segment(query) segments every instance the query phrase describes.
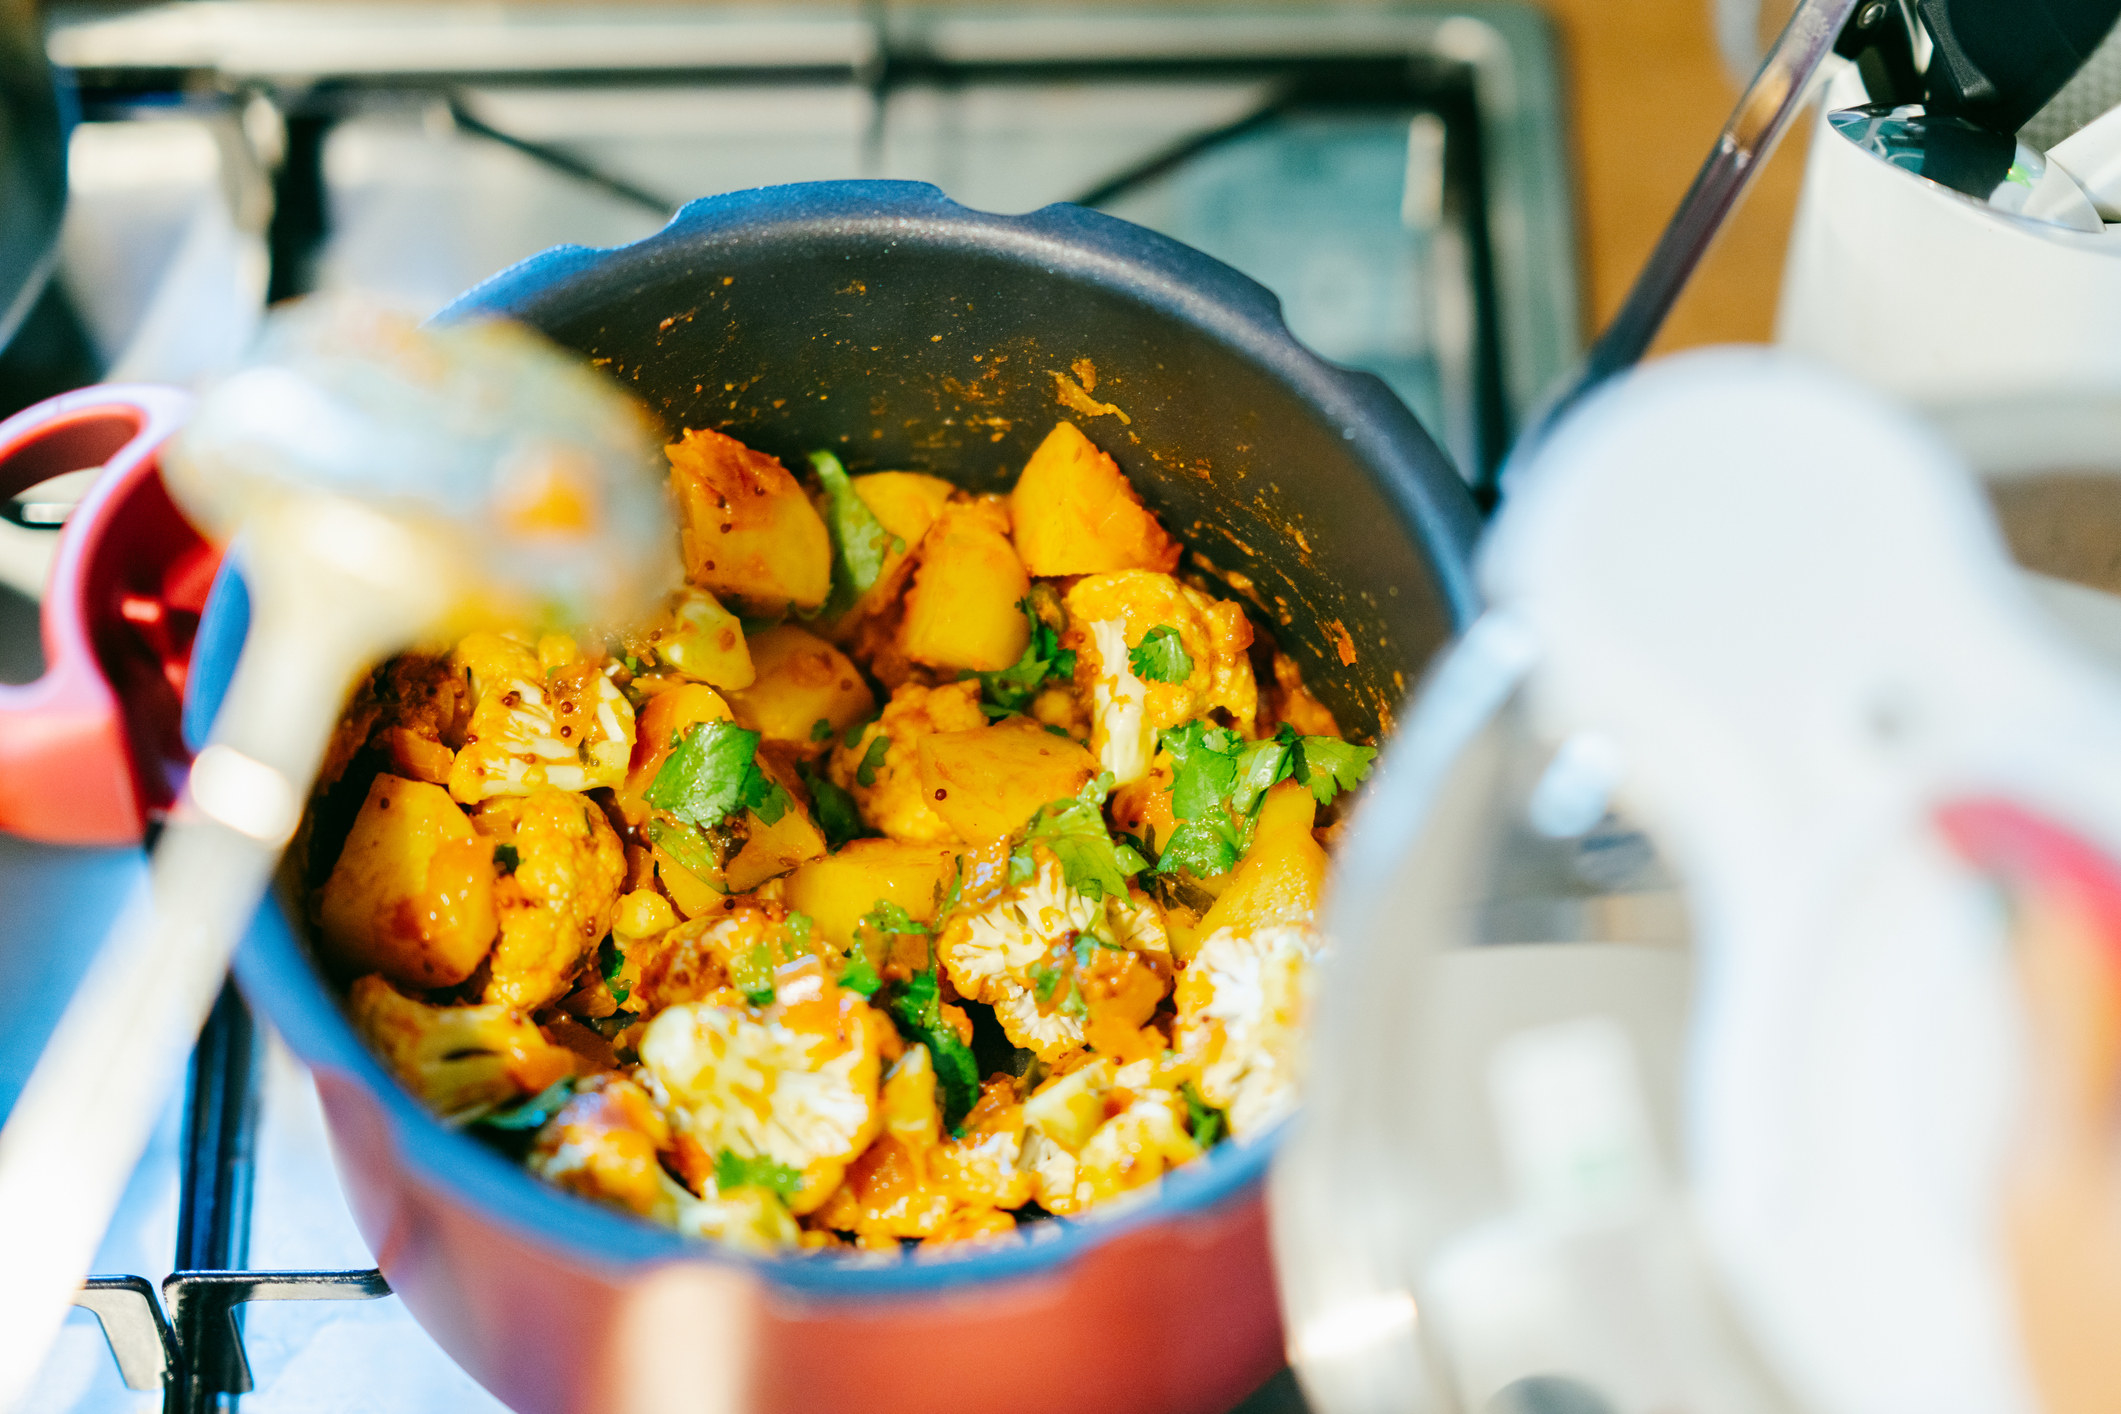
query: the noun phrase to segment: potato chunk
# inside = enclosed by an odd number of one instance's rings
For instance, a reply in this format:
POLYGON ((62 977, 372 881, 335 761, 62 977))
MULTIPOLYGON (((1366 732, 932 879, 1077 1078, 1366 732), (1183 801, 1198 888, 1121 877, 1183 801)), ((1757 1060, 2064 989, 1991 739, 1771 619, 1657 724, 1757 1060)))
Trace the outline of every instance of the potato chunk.
POLYGON ((761 774, 788 793, 788 803, 778 818, 769 823, 750 811, 742 817, 746 835, 743 846, 726 864, 723 886, 731 893, 744 894, 808 861, 823 856, 828 848, 822 831, 802 803, 803 791, 799 778, 782 757, 761 748, 756 759, 761 774))
POLYGON ((320 918, 327 955, 350 971, 378 973, 414 991, 452 986, 467 979, 487 953, 497 930, 492 852, 445 790, 434 784, 379 774, 375 779, 320 896, 320 918))
POLYGON ((788 877, 786 899, 789 907, 810 917, 823 937, 843 951, 854 944, 856 924, 881 901, 898 905, 916 922, 928 923, 935 915, 938 901, 955 869, 956 851, 949 846, 884 839, 854 839, 836 853, 804 864, 788 877))
POLYGON ((637 826, 647 819, 650 810, 643 796, 685 732, 702 721, 731 720, 732 712, 725 699, 709 685, 688 684, 664 690, 648 700, 639 713, 637 737, 624 783, 614 794, 626 821, 637 826))
POLYGON ((740 622, 706 590, 689 586, 673 594, 663 620, 646 635, 645 646, 662 662, 687 678, 727 690, 738 690, 752 685, 755 669, 740 622))
POLYGON ((762 617, 820 606, 830 590, 831 544, 825 525, 798 482, 778 461, 716 431, 687 429, 681 441, 665 448, 672 467, 671 483, 679 506, 681 550, 688 580, 762 617))
POLYGON ((916 745, 922 786, 932 807, 963 840, 979 842, 1004 836, 1021 827, 1041 805, 1072 796, 1096 773, 1096 760, 1084 747, 1026 718, 1016 717, 974 730, 941 733, 920 738, 916 745))
POLYGON ((1018 604, 1030 590, 1029 578, 1010 540, 1008 514, 998 496, 946 506, 923 544, 920 564, 906 598, 900 642, 906 656, 916 662, 949 670, 1000 671, 1016 663, 1029 640, 1029 623, 1018 604))
POLYGON ((510 797, 489 803, 478 813, 477 824, 504 874, 494 888, 501 933, 483 1000, 531 1012, 564 995, 575 972, 592 956, 609 928, 625 874, 624 849, 600 810, 588 800, 570 792, 547 790, 525 797, 510 797))
POLYGON ((942 478, 918 473, 889 471, 851 477, 852 488, 880 525, 896 541, 886 551, 877 579, 846 614, 828 628, 834 637, 843 641, 859 621, 892 607, 898 599, 907 573, 914 563, 925 536, 957 488, 942 478))
POLYGON ((930 807, 931 793, 923 790, 917 752, 918 738, 931 733, 966 730, 983 726, 987 720, 979 705, 979 682, 968 680, 932 689, 909 683, 897 688, 877 721, 869 724, 851 747, 841 744, 834 749, 830 770, 832 781, 852 794, 865 821, 894 839, 933 842, 956 840, 955 830, 930 807))
POLYGON ((798 626, 783 624, 764 631, 750 640, 750 654, 758 676, 748 688, 729 694, 736 722, 770 740, 795 744, 806 754, 820 753, 835 736, 875 712, 875 696, 855 664, 836 648, 798 626))
POLYGON ((1063 576, 1135 569, 1169 572, 1177 566, 1181 551, 1112 459, 1093 444, 1073 423, 1061 422, 1032 455, 1009 498, 1016 546, 1025 568, 1036 577, 1063 576))
POLYGON ((1307 925, 1316 917, 1329 859, 1312 834, 1317 803, 1308 787, 1294 780, 1282 781, 1267 792, 1259 810, 1253 841, 1199 926, 1202 937, 1228 928, 1245 934, 1271 925, 1307 925))

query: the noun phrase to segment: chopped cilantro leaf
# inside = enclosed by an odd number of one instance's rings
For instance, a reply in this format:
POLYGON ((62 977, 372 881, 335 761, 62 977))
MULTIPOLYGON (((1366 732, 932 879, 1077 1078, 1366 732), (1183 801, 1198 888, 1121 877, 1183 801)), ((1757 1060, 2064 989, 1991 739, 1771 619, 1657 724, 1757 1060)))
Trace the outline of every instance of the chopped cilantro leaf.
POLYGON ((978 1098, 978 1062, 942 1011, 938 977, 932 968, 917 974, 893 990, 887 1007, 904 1038, 926 1045, 934 1065, 945 1128, 954 1131, 978 1098))
POLYGON ((865 721, 850 726, 841 737, 841 744, 850 750, 859 742, 869 723, 865 721))
POLYGON ((1060 650, 1058 632, 1037 614, 1029 596, 1017 605, 1030 621, 1030 637, 1016 664, 1000 671, 977 673, 982 686, 983 709, 991 719, 1023 711, 1048 680, 1072 678, 1077 660, 1074 650, 1060 650))
POLYGON ((1155 842, 1155 832, 1153 824, 1145 822, 1142 834, 1138 835, 1123 830, 1115 832, 1115 839, 1132 848, 1153 866, 1158 858, 1158 852, 1155 842))
POLYGON ((520 864, 520 855, 516 846, 507 844, 495 845, 493 852, 493 864, 500 875, 511 875, 515 873, 520 864))
POLYGON ((712 847, 696 828, 681 822, 651 817, 642 830, 651 844, 659 848, 679 866, 705 884, 720 890, 723 871, 712 847))
POLYGON ((1147 632, 1142 639, 1129 653, 1129 665, 1135 675, 1141 679, 1173 684, 1186 682, 1192 674, 1195 665, 1184 647, 1178 631, 1170 625, 1158 625, 1147 632))
POLYGON ((827 618, 838 618, 877 582, 889 553, 904 549, 904 542, 886 531, 860 496, 838 459, 830 451, 815 451, 809 457, 826 497, 826 521, 833 549, 832 590, 820 613, 827 618))
POLYGON ((479 1125, 503 1131, 533 1131, 540 1128, 563 1107, 574 1091, 574 1078, 565 1077, 535 1095, 510 1106, 492 1111, 475 1121, 479 1125))
POLYGON ((1238 753, 1243 741, 1234 732, 1196 720, 1160 733, 1160 744, 1172 757, 1174 768, 1172 810, 1178 820, 1203 819, 1220 810, 1235 785, 1238 753))
POLYGON ((712 828, 740 809, 749 809, 768 825, 778 820, 788 805, 786 792, 759 773, 755 758, 761 736, 723 720, 700 722, 688 730, 645 791, 644 797, 650 805, 688 823, 712 828))
POLYGON ((1278 737, 1247 744, 1237 755, 1230 804, 1238 813, 1248 816, 1256 811, 1265 792, 1275 784, 1289 776, 1293 770, 1291 746, 1284 740, 1278 737))
POLYGON ((1308 786, 1319 804, 1329 804, 1339 792, 1352 790, 1366 778, 1376 754, 1376 748, 1360 746, 1327 736, 1305 736, 1298 740, 1293 752, 1295 777, 1308 786))
POLYGON ((1241 853, 1235 829, 1226 812, 1218 810, 1204 818, 1179 822, 1160 853, 1155 872, 1163 875, 1183 870, 1201 879, 1214 878, 1235 868, 1241 853))
POLYGON ((1078 967, 1088 967, 1099 950, 1122 952, 1127 951, 1126 947, 1094 927, 1077 935, 1073 948, 1078 967))
POLYGON ((881 985, 881 978, 863 950, 857 946, 847 956, 836 985, 854 992, 866 998, 874 995, 881 985))
POLYGON ((600 974, 615 1002, 622 1006, 630 999, 630 984, 620 979, 626 960, 614 937, 608 934, 598 949, 600 974))
POLYGON ((878 933, 893 934, 916 934, 927 935, 933 932, 929 926, 913 919, 901 905, 889 900, 880 900, 858 921, 857 928, 866 927, 878 933))
POLYGON ((1059 861, 1068 887, 1090 899, 1125 898, 1129 878, 1147 868, 1147 861, 1130 846, 1112 840, 1101 808, 1113 782, 1109 771, 1086 784, 1078 796, 1043 805, 1031 820, 1024 839, 1044 843, 1059 861))
POLYGON ((828 848, 835 851, 849 841, 864 835, 866 831, 851 795, 828 778, 805 763, 798 767, 800 776, 810 793, 815 820, 826 838, 828 848))
POLYGON ((715 1178, 717 1189, 722 1192, 745 1187, 763 1188, 776 1194, 784 1200, 792 1198, 802 1185, 802 1175, 799 1170, 765 1156, 740 1156, 725 1147, 718 1152, 715 1165, 715 1178))
MULTIPOLYGON (((1181 825, 1164 847, 1164 860, 1176 852, 1202 862, 1220 856, 1221 846, 1210 843, 1210 836, 1249 840, 1249 817, 1256 813, 1267 789, 1291 776, 1307 786, 1320 804, 1330 803, 1340 792, 1352 790, 1366 778, 1377 751, 1326 736, 1299 736, 1286 723, 1270 738, 1245 744, 1235 733, 1196 720, 1160 733, 1160 745, 1173 761, 1172 812, 1181 825), (1215 824, 1226 808, 1237 816, 1242 829, 1234 834, 1215 824), (1187 830, 1188 822, 1207 824, 1207 830, 1187 830)), ((1196 862, 1168 865, 1159 860, 1159 873, 1182 867, 1199 874, 1196 862)))
POLYGON ((891 743, 887 736, 880 734, 873 738, 857 768, 856 779, 858 785, 866 789, 874 785, 877 773, 883 766, 891 743))
POLYGON ((810 740, 814 743, 821 743, 829 740, 834 733, 829 719, 821 717, 814 723, 810 733, 810 740))
POLYGON ((586 1020, 586 1024, 607 1040, 613 1039, 639 1019, 639 1013, 626 1009, 620 1009, 605 1017, 586 1020))
POLYGON ((784 787, 770 780, 754 768, 747 778, 743 804, 761 823, 770 825, 779 821, 794 802, 784 787))
POLYGON ((1210 1148, 1222 1137, 1226 1124, 1224 1112, 1206 1103, 1191 1080, 1182 1083, 1181 1092, 1188 1106, 1192 1137, 1198 1146, 1204 1150, 1210 1148))
POLYGON ((727 965, 731 982, 752 1005, 762 1007, 772 1003, 776 993, 774 974, 776 959, 768 942, 761 940, 745 951, 731 956, 727 965))

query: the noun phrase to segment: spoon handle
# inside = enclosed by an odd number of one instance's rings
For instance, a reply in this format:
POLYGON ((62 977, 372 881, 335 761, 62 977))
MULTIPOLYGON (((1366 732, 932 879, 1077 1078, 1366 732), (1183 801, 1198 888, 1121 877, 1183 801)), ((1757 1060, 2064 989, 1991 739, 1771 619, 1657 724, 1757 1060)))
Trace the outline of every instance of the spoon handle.
POLYGON ((257 619, 212 740, 195 761, 182 801, 155 848, 148 877, 105 939, 0 1134, 0 1212, 12 1215, 0 1257, 7 1273, 0 1300, 0 1410, 21 1408, 222 984, 237 942, 249 924, 295 825, 346 689, 374 652, 372 636, 292 614, 265 612, 257 619))
POLYGON ((1575 378, 1529 422, 1511 458, 1534 447, 1555 419, 1609 377, 1640 362, 1702 258, 1805 102, 1811 81, 1860 0, 1802 0, 1740 99, 1711 151, 1632 286, 1622 306, 1589 351, 1575 378))

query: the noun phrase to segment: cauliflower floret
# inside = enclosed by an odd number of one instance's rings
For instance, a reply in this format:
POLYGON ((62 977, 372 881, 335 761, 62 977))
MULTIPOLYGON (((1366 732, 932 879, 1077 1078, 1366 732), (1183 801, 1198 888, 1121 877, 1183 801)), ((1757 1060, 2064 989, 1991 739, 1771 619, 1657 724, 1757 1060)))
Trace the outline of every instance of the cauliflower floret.
POLYGON ((1019 1081, 1007 1075, 995 1075, 982 1084, 980 1098, 961 1122, 957 1136, 931 1150, 927 1162, 927 1181, 960 1200, 969 1212, 978 1208, 1013 1209, 1030 1202, 1035 1192, 1035 1176, 1025 1165, 1026 1118, 1019 1081))
POLYGON ((801 1235, 786 1205, 772 1191, 750 1186, 720 1192, 711 1176, 703 1181, 703 1193, 697 1195, 670 1177, 660 1158, 672 1139, 671 1128, 641 1084, 623 1075, 606 1073, 590 1077, 538 1134, 527 1162, 532 1171, 565 1189, 702 1238, 725 1241, 745 1250, 771 1251, 796 1245, 801 1235))
POLYGON ((476 633, 459 642, 452 661, 470 673, 477 700, 463 744, 449 772, 448 785, 453 797, 468 805, 499 796, 521 796, 545 788, 578 791, 624 784, 636 732, 632 707, 601 666, 581 654, 571 639, 549 634, 533 649, 494 633, 476 633))
POLYGON ((655 1216, 667 1202, 659 1151, 670 1145, 669 1125, 639 1084, 619 1074, 607 1072, 587 1078, 556 1114, 540 1128, 526 1162, 532 1171, 560 1187, 643 1216, 655 1216))
POLYGON ((662 1180, 664 1203, 654 1215, 665 1224, 693 1237, 723 1242, 741 1250, 766 1253, 798 1246, 803 1236, 788 1206, 769 1190, 750 1186, 719 1192, 710 1181, 703 1195, 695 1195, 664 1173, 662 1180))
POLYGON ((776 969, 803 956, 820 954, 825 944, 808 923, 781 905, 748 898, 728 898, 718 910, 670 928, 651 938, 622 940, 622 977, 632 983, 630 1006, 648 1016, 671 1005, 707 999, 727 988, 751 997, 774 992, 776 969))
POLYGON ((493 843, 497 869, 494 899, 501 935, 490 957, 491 974, 483 999, 531 1011, 565 995, 570 979, 593 954, 609 929, 626 870, 624 848, 599 808, 580 795, 548 788, 527 796, 502 798, 482 806, 473 823, 493 843))
POLYGON ((1253 637, 1251 625, 1238 604, 1216 600, 1168 575, 1142 569, 1085 576, 1063 598, 1071 625, 1062 642, 1077 652, 1076 684, 1087 689, 1091 710, 1091 747, 1119 786, 1145 778, 1157 749, 1157 730, 1176 726, 1219 708, 1226 712, 1234 729, 1249 737, 1254 731, 1259 695, 1247 652, 1253 637), (1138 676, 1129 657, 1159 627, 1174 629, 1192 669, 1183 681, 1170 683, 1138 676))
POLYGON ((467 674, 447 659, 407 653, 385 663, 362 682, 337 724, 318 772, 317 786, 320 791, 337 783, 362 747, 372 745, 385 756, 390 773, 445 787, 469 722, 472 700, 467 674))
POLYGON ((961 910, 949 920, 937 942, 937 956, 960 994, 992 1005, 1010 1041, 1050 1061, 1085 1045, 1090 1026, 1117 1023, 1130 1030, 1148 1019, 1165 993, 1169 975, 1168 942, 1156 907, 1143 893, 1093 900, 1067 886, 1059 861, 1042 845, 1032 845, 1033 875, 984 908, 961 910))
POLYGON ((930 689, 910 682, 897 687, 878 719, 866 727, 852 748, 843 744, 834 749, 830 771, 833 782, 852 793, 863 818, 890 838, 921 842, 952 842, 958 838, 948 823, 930 807, 921 780, 916 741, 923 735, 971 730, 986 726, 987 719, 979 704, 979 682, 970 680, 930 689), (887 743, 880 752, 874 748, 879 738, 887 743))
POLYGON ((678 1131, 708 1157, 727 1150, 739 1158, 767 1158, 799 1171, 802 1182, 788 1204, 798 1214, 815 1210, 833 1193, 848 1166, 874 1138, 881 1122, 878 1101, 882 1042, 891 1025, 854 993, 821 985, 816 996, 800 999, 784 993, 781 1002, 762 1011, 731 1005, 702 1002, 673 1005, 652 1019, 638 1048, 653 1090, 678 1131))
POLYGON ((1048 1081, 1025 1103, 1028 1131, 1023 1162, 1034 1174, 1038 1202, 1049 1211, 1066 1216, 1149 1184, 1202 1152, 1190 1134, 1188 1107, 1179 1092, 1166 1086, 1156 1064, 1147 1059, 1114 1068, 1107 1059, 1048 1081))
POLYGON ((358 978, 349 991, 349 1017, 369 1046, 411 1092, 446 1120, 470 1119, 518 1096, 539 1092, 573 1071, 572 1053, 553 1045, 519 1013, 504 1005, 433 1007, 402 995, 378 974, 358 978))
POLYGON ((1180 1053, 1199 1066, 1198 1088, 1203 1100, 1226 1111, 1231 1134, 1240 1138, 1259 1131, 1290 1110, 1296 1101, 1298 1050, 1309 1006, 1313 962, 1324 947, 1318 934, 1301 926, 1270 926, 1246 934, 1224 928, 1208 937, 1178 980, 1175 996, 1178 1010, 1174 1041, 1180 1053))
MULTIPOLYGON (((850 1233, 867 1246, 890 1246, 899 1238, 934 1238, 946 1233, 955 1241, 990 1236, 1014 1229, 1014 1217, 995 1211, 996 1205, 978 1186, 954 1182, 967 1176, 961 1143, 941 1144, 941 1119, 934 1066, 926 1045, 911 1045, 884 1080, 881 1099, 883 1132, 848 1169, 844 1180, 813 1221, 832 1230, 850 1233)), ((1030 1187, 1027 1176, 1003 1190, 1027 1202, 1030 1187)), ((992 1145, 997 1161, 1001 1145, 992 1145)))

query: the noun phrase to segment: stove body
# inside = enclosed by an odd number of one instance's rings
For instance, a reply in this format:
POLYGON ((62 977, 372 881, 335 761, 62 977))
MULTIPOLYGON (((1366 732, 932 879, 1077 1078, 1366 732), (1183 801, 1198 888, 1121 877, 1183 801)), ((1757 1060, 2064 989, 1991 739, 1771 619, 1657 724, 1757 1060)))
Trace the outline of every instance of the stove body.
MULTIPOLYGON (((1247 272, 1281 296, 1292 331, 1326 357, 1382 375, 1484 490, 1520 414, 1568 369, 1578 350, 1574 236, 1555 49, 1545 22, 1528 6, 1038 11, 878 6, 774 10, 314 6, 253 0, 194 0, 124 13, 55 11, 48 51, 76 79, 82 107, 59 280, 101 373, 188 382, 240 349, 266 301, 319 289, 362 288, 426 313, 496 270, 554 244, 613 245, 646 236, 692 195, 783 182, 864 175, 933 181, 960 203, 1009 212, 1074 200, 1167 232, 1247 272)), ((413 1414, 500 1409, 386 1295, 341 1200, 308 1077, 230 992, 202 1040, 189 1083, 136 1176, 98 1269, 146 1279, 105 1283, 48 1364, 36 1407, 72 1413, 217 1407, 236 1391, 253 1414, 383 1408, 413 1414)), ((10 1101, 139 860, 123 852, 60 851, 0 838, 0 876, 10 896, 88 899, 85 908, 22 908, 0 922, 0 976, 40 998, 0 1048, 0 1105, 10 1101)), ((35 675, 33 594, 50 534, 0 523, 0 673, 35 675)), ((1302 1407, 1286 1374, 1247 1403, 1257 1413, 1302 1407)))

